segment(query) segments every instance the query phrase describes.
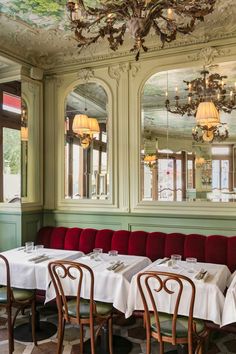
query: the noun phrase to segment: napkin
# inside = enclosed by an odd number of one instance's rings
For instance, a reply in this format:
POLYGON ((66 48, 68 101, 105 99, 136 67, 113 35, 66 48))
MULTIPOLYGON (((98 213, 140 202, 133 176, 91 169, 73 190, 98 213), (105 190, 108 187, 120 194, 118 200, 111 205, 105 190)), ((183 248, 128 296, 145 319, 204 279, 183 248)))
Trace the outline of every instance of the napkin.
POLYGON ((124 266, 124 262, 118 261, 116 262, 110 266, 106 268, 107 270, 112 271, 118 270, 118 267, 119 269, 122 265, 122 267, 124 266))
POLYGON ((195 281, 196 280, 205 281, 207 278, 209 274, 207 271, 208 270, 202 269, 194 276, 195 281))

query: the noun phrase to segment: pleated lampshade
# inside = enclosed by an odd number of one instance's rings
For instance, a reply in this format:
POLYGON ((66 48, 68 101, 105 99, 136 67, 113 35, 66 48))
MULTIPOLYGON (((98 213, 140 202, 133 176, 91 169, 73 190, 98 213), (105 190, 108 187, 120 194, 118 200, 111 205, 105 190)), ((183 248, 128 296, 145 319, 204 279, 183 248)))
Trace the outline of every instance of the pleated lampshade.
POLYGON ((201 102, 198 107, 196 117, 197 124, 198 124, 201 126, 205 126, 209 127, 218 125, 220 122, 219 112, 218 111, 215 106, 213 102, 201 102))
POLYGON ((75 115, 72 126, 72 130, 76 133, 78 134, 82 134, 86 133, 88 134, 90 129, 89 128, 89 119, 87 115, 81 114, 77 114, 79 115, 75 115))
POLYGON ((100 132, 100 128, 98 122, 96 118, 88 118, 89 124, 89 131, 90 129, 89 133, 91 134, 95 134, 100 132))

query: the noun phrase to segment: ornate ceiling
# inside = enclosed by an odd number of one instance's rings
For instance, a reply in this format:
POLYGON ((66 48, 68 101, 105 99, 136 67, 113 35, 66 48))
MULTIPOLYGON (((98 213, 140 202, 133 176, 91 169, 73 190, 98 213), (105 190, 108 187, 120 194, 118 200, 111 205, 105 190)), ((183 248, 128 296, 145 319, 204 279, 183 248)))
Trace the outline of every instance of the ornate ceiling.
MULTIPOLYGON (((70 32, 65 6, 66 0, 0 0, 0 47, 2 52, 16 56, 42 68, 49 68, 57 65, 81 62, 87 60, 92 60, 107 56, 121 56, 129 52, 130 45, 128 35, 123 46, 118 52, 113 52, 109 50, 106 41, 100 42, 79 53, 76 42, 71 31, 70 32)), ((180 38, 168 46, 173 46, 191 43, 199 43, 218 38, 231 37, 236 35, 236 13, 235 0, 218 0, 216 8, 213 14, 207 16, 204 23, 199 23, 195 31, 190 35, 180 38)), ((148 39, 150 50, 156 49, 161 47, 161 43, 154 34, 151 34, 148 39)), ((90 4, 96 2, 96 0, 85 0, 90 4)))

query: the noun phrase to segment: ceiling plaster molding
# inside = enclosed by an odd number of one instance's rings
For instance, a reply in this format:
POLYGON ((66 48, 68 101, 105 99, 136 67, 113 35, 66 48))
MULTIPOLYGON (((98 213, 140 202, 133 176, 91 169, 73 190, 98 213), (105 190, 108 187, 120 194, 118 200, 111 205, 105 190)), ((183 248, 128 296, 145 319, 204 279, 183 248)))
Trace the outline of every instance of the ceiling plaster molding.
POLYGON ((78 79, 82 80, 83 81, 87 82, 92 79, 93 79, 95 75, 94 74, 94 70, 90 68, 85 68, 80 70, 79 70, 77 74, 78 79))
POLYGON ((117 65, 113 65, 109 66, 108 71, 109 75, 111 78, 116 80, 117 85, 118 87, 119 83, 122 73, 128 72, 130 69, 130 64, 128 63, 124 63, 117 65))
POLYGON ((209 66, 213 64, 216 57, 224 56, 230 54, 231 50, 229 49, 221 49, 214 47, 205 47, 196 53, 188 56, 188 59, 192 61, 200 61, 205 66, 209 66))

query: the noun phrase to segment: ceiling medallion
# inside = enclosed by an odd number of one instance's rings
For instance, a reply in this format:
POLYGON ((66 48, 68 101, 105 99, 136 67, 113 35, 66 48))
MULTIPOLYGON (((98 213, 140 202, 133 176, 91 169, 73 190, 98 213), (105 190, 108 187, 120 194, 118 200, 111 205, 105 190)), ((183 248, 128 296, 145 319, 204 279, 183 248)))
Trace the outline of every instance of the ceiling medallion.
POLYGON ((107 38, 109 47, 115 51, 123 44, 125 32, 128 32, 134 41, 131 51, 136 53, 136 60, 139 59, 141 48, 145 53, 148 49, 144 44, 146 38, 150 31, 154 31, 161 41, 163 47, 166 42, 171 42, 175 40, 178 33, 185 34, 189 34, 194 30, 196 21, 203 21, 205 16, 211 13, 214 9, 216 0, 164 0, 160 1, 152 0, 106 0, 94 1, 97 5, 93 7, 86 4, 86 0, 75 0, 73 1, 67 0, 67 7, 72 30, 75 32, 75 37, 78 42, 78 48, 85 48, 101 39, 107 38))

